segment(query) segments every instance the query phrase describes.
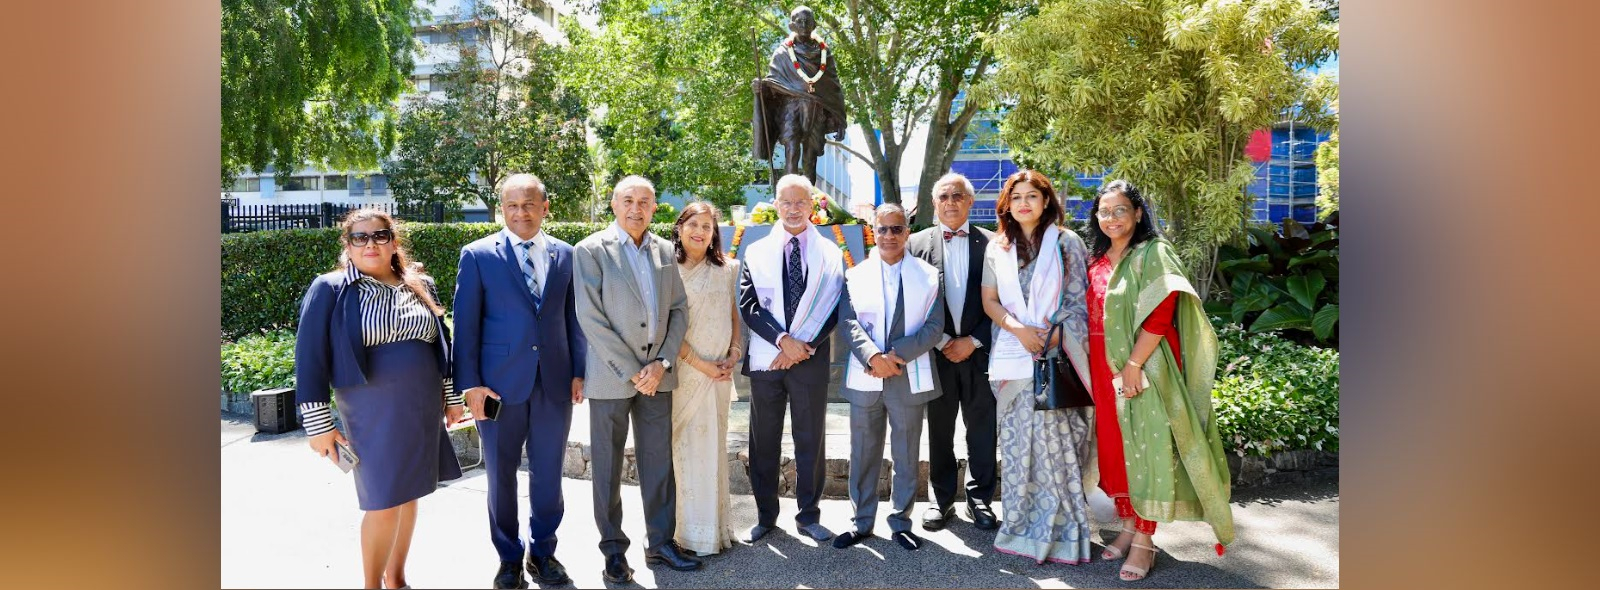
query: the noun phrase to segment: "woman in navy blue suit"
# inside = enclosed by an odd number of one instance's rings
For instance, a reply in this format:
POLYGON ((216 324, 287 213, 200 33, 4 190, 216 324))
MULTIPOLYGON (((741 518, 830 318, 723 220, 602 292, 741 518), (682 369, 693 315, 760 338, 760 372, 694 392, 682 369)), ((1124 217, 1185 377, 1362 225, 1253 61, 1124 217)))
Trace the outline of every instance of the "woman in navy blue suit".
POLYGON ((349 214, 340 227, 343 250, 336 270, 317 277, 303 300, 296 346, 296 388, 311 448, 319 455, 337 463, 336 444, 347 443, 358 459, 354 474, 359 507, 366 512, 360 529, 366 588, 406 587, 404 568, 415 524, 417 499, 434 491, 439 481, 460 478, 461 472, 444 428, 461 419, 465 409, 458 393, 451 392, 449 335, 431 278, 421 274, 399 242, 393 217, 376 209, 360 209, 349 214), (335 428, 329 402, 329 388, 333 388, 344 433, 335 428))

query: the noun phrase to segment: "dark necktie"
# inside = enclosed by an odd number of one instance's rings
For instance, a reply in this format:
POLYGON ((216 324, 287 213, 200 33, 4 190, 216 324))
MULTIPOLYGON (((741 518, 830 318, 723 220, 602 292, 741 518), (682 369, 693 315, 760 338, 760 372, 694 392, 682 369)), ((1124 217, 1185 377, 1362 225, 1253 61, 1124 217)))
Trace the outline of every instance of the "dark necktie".
POLYGON ((943 240, 948 241, 955 237, 965 237, 969 234, 964 230, 958 230, 953 232, 948 230, 943 230, 943 240))
POLYGON ((532 240, 521 244, 520 245, 523 251, 523 258, 520 262, 525 275, 527 286, 530 291, 534 305, 536 314, 540 311, 542 304, 541 288, 533 265, 531 248, 533 244, 532 240))
POLYGON ((801 258, 799 241, 797 236, 791 236, 788 246, 784 295, 784 306, 786 323, 791 326, 795 326, 795 316, 797 312, 800 300, 805 288, 805 277, 801 267, 801 258))

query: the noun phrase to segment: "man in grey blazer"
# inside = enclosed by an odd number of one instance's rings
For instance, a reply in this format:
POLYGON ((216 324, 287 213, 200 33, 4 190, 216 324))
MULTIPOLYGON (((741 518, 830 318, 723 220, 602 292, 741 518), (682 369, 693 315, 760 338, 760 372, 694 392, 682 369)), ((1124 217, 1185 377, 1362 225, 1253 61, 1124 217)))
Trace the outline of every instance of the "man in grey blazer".
POLYGON ((840 318, 848 334, 851 357, 842 394, 850 402, 851 452, 849 491, 855 514, 853 530, 841 534, 832 541, 835 548, 846 548, 871 536, 877 513, 878 491, 887 418, 893 466, 892 499, 894 511, 887 517, 895 542, 908 551, 919 549, 923 541, 912 532, 911 511, 917 489, 920 440, 926 404, 941 394, 930 352, 942 335, 945 313, 938 269, 915 257, 906 257, 906 244, 910 234, 905 209, 890 203, 877 208, 875 233, 878 245, 868 258, 845 274, 847 295, 841 303, 840 318))
POLYGON ((605 556, 604 579, 615 584, 632 581, 632 571, 624 555, 630 542, 622 530, 622 509, 619 495, 624 447, 632 417, 641 496, 644 504, 647 541, 646 560, 682 571, 697 570, 702 564, 675 543, 676 513, 675 484, 671 452, 671 393, 677 384, 672 360, 677 358, 686 329, 686 296, 676 265, 672 243, 647 231, 656 207, 654 186, 642 176, 628 176, 615 185, 611 205, 617 221, 611 226, 589 236, 575 245, 576 303, 578 321, 588 341, 585 394, 591 405, 590 416, 595 520, 601 536, 599 547, 605 556))

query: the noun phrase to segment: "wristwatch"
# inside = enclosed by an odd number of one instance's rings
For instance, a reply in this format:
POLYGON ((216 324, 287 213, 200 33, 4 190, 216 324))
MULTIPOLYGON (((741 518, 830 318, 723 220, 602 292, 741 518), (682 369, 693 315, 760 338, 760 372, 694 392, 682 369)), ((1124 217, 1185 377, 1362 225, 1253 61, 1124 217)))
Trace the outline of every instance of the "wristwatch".
POLYGON ((662 364, 664 368, 670 370, 672 366, 672 362, 664 357, 659 357, 655 360, 662 364))

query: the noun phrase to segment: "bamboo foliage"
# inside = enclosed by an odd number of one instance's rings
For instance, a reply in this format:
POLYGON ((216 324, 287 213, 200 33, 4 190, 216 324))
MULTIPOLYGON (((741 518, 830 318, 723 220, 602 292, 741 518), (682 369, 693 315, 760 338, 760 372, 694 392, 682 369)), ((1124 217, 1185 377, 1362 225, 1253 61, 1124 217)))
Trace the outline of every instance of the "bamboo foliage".
POLYGON ((1101 0, 1045 0, 1036 15, 1013 23, 992 40, 1000 68, 984 93, 1007 111, 1000 133, 1021 160, 1050 171, 1106 171, 1109 178, 1125 178, 1144 188, 1192 271, 1203 294, 1208 290, 1217 246, 1240 238, 1252 205, 1246 191, 1254 170, 1242 151, 1252 132, 1291 117, 1317 122, 1324 121, 1323 84, 1298 71, 1331 56, 1338 49, 1338 24, 1324 19, 1322 11, 1300 0, 1150 0, 1138 3, 1101 0))

